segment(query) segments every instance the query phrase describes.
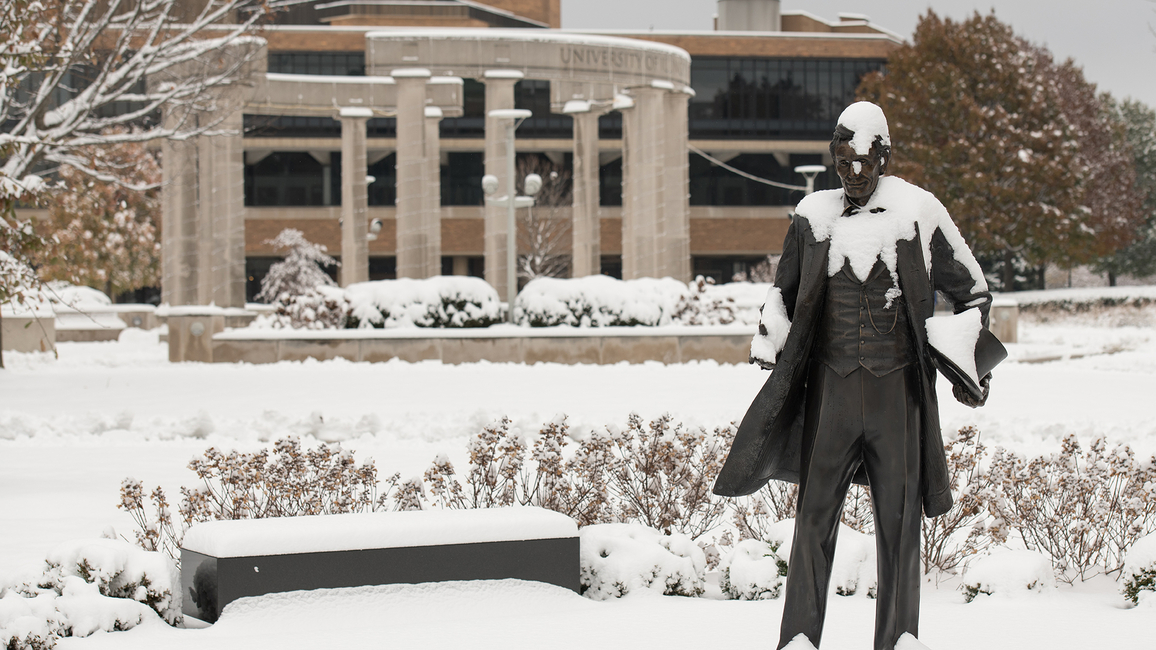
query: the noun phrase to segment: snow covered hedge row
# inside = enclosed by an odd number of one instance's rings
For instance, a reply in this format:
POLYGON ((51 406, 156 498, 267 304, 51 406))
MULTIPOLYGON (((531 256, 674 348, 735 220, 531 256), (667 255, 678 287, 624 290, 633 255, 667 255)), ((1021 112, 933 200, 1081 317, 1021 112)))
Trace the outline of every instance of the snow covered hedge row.
MULTIPOLYGON (((530 282, 515 300, 515 322, 524 326, 539 327, 562 325, 581 327, 683 325, 758 324, 758 310, 770 285, 743 283, 716 286, 701 277, 689 285, 670 278, 622 281, 604 275, 574 279, 539 278, 530 282)), ((277 295, 275 314, 258 318, 253 327, 317 329, 424 327, 484 327, 501 322, 504 317, 497 292, 481 278, 458 276, 442 276, 420 280, 412 279, 387 280, 359 283, 343 288, 321 284, 298 293, 282 292, 277 295)))
POLYGON ((252 327, 319 329, 336 329, 418 327, 452 328, 484 327, 501 322, 501 307, 496 291, 482 279, 463 276, 441 276, 422 280, 406 279, 374 281, 354 284, 344 288, 321 285, 298 295, 281 294, 274 315, 258 317, 252 327))
POLYGON ((57 639, 70 636, 85 637, 97 632, 126 630, 151 620, 161 619, 170 625, 179 625, 182 621, 178 571, 173 561, 160 553, 145 551, 129 543, 114 539, 92 539, 68 542, 59 546, 47 556, 45 569, 40 577, 27 583, 0 587, 0 647, 10 650, 39 650, 53 647, 57 639))
POLYGON ((701 276, 689 285, 671 278, 644 278, 624 281, 602 275, 570 279, 538 278, 527 284, 515 301, 514 322, 525 326, 544 327, 563 325, 578 327, 685 325, 718 325, 736 323, 757 324, 757 303, 766 296, 766 286, 737 283, 723 291, 701 276), (734 293, 739 293, 741 299, 736 301, 734 293), (742 294, 754 294, 753 298, 742 294))

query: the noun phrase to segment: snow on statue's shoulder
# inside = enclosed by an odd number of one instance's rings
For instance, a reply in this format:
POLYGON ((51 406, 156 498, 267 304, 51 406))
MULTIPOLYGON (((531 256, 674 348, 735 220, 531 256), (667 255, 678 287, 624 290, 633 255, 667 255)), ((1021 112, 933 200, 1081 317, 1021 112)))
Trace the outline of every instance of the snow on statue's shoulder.
POLYGON ((889 130, 885 115, 880 107, 870 102, 860 101, 852 104, 843 111, 838 120, 838 124, 854 132, 854 136, 850 144, 858 155, 867 155, 876 138, 880 138, 885 146, 890 146, 889 130))

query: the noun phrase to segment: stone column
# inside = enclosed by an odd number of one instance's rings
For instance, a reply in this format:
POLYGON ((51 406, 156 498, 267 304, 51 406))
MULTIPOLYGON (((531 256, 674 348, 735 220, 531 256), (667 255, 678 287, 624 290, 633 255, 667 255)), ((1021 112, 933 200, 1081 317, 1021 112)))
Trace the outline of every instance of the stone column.
POLYGON ((661 277, 660 255, 665 229, 664 169, 667 159, 667 152, 664 140, 666 110, 664 97, 667 88, 647 86, 631 89, 634 107, 623 111, 623 237, 622 248, 623 280, 647 277, 661 277))
MULTIPOLYGON (((485 174, 497 177, 499 181, 497 196, 505 195, 508 186, 506 157, 514 153, 507 150, 505 121, 487 116, 492 110, 514 108, 514 84, 524 76, 519 70, 490 70, 485 72, 485 110, 487 115, 485 126, 485 152, 484 156, 485 174)), ((507 211, 505 207, 486 204, 485 211, 484 237, 485 243, 485 279, 498 293, 501 300, 507 301, 511 293, 507 289, 507 211)))
POLYGON ((197 146, 195 142, 167 140, 162 140, 163 172, 162 203, 162 302, 172 305, 197 304, 197 264, 198 260, 197 239, 198 212, 197 205, 197 146))
POLYGON ((427 206, 425 185, 428 175, 425 147, 426 134, 425 115, 426 84, 431 75, 429 69, 417 68, 394 69, 391 74, 397 85, 397 143, 396 166, 397 190, 396 212, 397 228, 396 255, 397 278, 428 278, 426 255, 428 245, 425 213, 427 206))
POLYGON ((690 95, 686 92, 670 92, 665 95, 665 131, 663 139, 666 152, 666 160, 664 174, 664 228, 662 255, 663 261, 659 273, 686 282, 690 282, 692 270, 689 243, 689 175, 688 140, 688 102, 690 95))
POLYGON ((231 114, 214 128, 227 130, 227 134, 197 137, 197 161, 199 172, 199 193, 197 225, 197 298, 194 304, 214 304, 220 307, 243 307, 245 303, 244 194, 244 164, 242 134, 243 126, 242 113, 238 111, 231 114))
POLYGON ((606 110, 591 109, 589 102, 568 102, 567 107, 573 109, 564 111, 573 118, 574 141, 572 181, 572 252, 571 277, 581 277, 600 274, 600 229, 599 140, 598 119, 606 110))
POLYGON ((341 266, 339 272, 340 285, 344 287, 351 284, 368 280, 368 253, 367 232, 368 204, 366 174, 367 121, 373 114, 371 109, 362 107, 346 107, 339 110, 342 138, 342 202, 341 211, 342 227, 341 266))
POLYGON ((433 277, 442 274, 441 258, 440 149, 440 122, 444 116, 442 110, 437 107, 425 107, 424 112, 425 121, 424 128, 423 154, 424 158, 423 181, 422 221, 425 238, 424 257, 425 267, 422 277, 433 277))

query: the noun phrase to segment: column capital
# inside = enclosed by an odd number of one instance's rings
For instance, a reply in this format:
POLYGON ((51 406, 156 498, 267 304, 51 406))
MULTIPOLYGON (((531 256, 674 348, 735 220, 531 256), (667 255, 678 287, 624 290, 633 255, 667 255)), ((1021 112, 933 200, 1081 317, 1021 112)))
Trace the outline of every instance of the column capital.
POLYGON ((523 72, 519 70, 507 69, 495 69, 484 71, 484 81, 499 81, 503 80, 510 81, 515 81, 522 80, 525 76, 523 72))
POLYGON ((398 68, 392 70, 390 76, 396 80, 405 79, 429 79, 432 75, 431 70, 424 68, 398 68))
POLYGON ((373 110, 367 107, 339 107, 339 118, 344 119, 368 119, 374 116, 373 110))

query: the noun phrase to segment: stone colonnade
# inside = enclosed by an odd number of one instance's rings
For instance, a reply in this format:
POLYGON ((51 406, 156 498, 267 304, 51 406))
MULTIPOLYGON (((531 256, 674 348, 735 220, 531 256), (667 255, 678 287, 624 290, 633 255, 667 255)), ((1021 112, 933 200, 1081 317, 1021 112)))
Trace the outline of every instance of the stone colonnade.
MULTIPOLYGON (((416 31, 404 33, 372 33, 367 36, 367 68, 386 71, 392 76, 344 77, 262 74, 249 98, 232 110, 218 128, 229 133, 164 144, 163 300, 174 305, 214 303, 219 306, 243 306, 245 295, 242 112, 281 115, 332 115, 340 120, 342 148, 342 285, 368 280, 366 124, 371 117, 396 116, 397 219, 397 276, 420 278, 441 274, 440 119, 462 114, 461 75, 479 79, 485 84, 485 111, 514 108, 514 85, 523 78, 551 80, 552 107, 574 118, 572 276, 600 273, 599 116, 613 109, 623 113, 623 278, 671 276, 687 282, 690 278, 687 131, 689 56, 678 48, 639 41, 567 34, 546 30, 462 30, 452 33, 416 31), (416 67, 387 68, 400 60, 416 67), (436 64, 445 76, 432 76, 436 64)), ((505 207, 485 206, 484 241, 486 280, 507 300, 507 228, 505 207)), ((485 118, 485 172, 499 178, 500 195, 506 192, 507 133, 502 119, 485 118)))

